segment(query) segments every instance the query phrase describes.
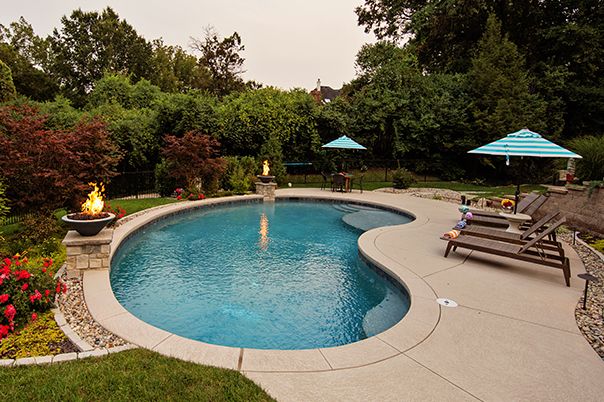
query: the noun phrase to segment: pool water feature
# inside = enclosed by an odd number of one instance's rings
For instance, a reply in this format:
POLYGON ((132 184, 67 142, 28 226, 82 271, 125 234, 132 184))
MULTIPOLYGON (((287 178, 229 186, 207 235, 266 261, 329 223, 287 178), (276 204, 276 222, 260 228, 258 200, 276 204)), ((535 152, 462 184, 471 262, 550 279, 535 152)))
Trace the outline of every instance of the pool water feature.
POLYGON ((293 202, 279 201, 275 203, 244 204, 201 209, 161 220, 137 232, 118 249, 112 261, 111 282, 116 299, 130 312, 147 323, 184 337, 218 345, 264 349, 305 349, 343 345, 367 338, 385 330, 399 321, 409 309, 409 298, 400 285, 375 268, 367 265, 358 255, 357 240, 362 231, 344 220, 350 214, 389 214, 389 224, 399 224, 411 221, 407 216, 363 206, 313 202, 293 202))

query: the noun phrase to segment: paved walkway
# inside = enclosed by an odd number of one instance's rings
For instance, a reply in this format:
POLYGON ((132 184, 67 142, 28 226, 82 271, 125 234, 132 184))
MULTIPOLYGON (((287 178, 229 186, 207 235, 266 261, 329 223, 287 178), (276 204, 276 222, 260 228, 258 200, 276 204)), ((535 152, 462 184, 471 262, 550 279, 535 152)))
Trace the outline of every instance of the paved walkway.
MULTIPOLYGON (((604 393, 604 364, 583 338, 575 322, 574 312, 583 284, 575 275, 583 271, 582 264, 572 249, 568 248, 573 276, 570 289, 565 286, 562 271, 483 254, 458 251, 444 259, 445 242, 438 238, 453 226, 459 217, 457 206, 444 202, 405 195, 376 192, 344 194, 314 189, 286 189, 277 191, 277 197, 316 197, 355 200, 407 210, 416 216, 416 221, 405 225, 375 229, 364 233, 359 239, 359 250, 369 259, 407 285, 411 299, 411 308, 403 320, 385 332, 365 340, 341 347, 294 351, 274 351, 223 347, 186 339, 146 324, 126 311, 117 301, 112 293, 107 270, 92 270, 84 273, 84 290, 86 302, 93 317, 103 326, 131 343, 186 360, 239 370, 259 384, 280 401, 521 400, 601 400, 604 393), (456 308, 442 307, 434 301, 441 297, 452 299, 460 305, 456 308)), ((177 203, 151 210, 118 227, 114 232, 112 251, 133 230, 168 213, 176 213, 185 209, 228 201, 213 199, 194 203, 177 203)), ((258 197, 233 197, 228 200, 254 200, 258 197)))
MULTIPOLYGON (((568 247, 572 270, 571 289, 565 286, 561 271, 483 254, 459 251, 445 259, 443 255, 445 244, 438 236, 451 228, 459 214, 455 205, 434 200, 374 192, 352 193, 353 198, 396 205, 417 214, 417 220, 412 224, 375 230, 362 235, 359 246, 374 244, 368 251, 370 257, 394 269, 411 271, 432 290, 433 294, 412 295, 413 301, 424 309, 438 309, 438 321, 421 323, 431 328, 426 338, 416 345, 405 349, 404 332, 394 335, 387 332, 374 337, 399 351, 396 355, 375 363, 359 367, 316 372, 244 372, 280 401, 365 401, 452 400, 602 400, 604 393, 604 364, 584 339, 575 323, 574 310, 584 284, 575 276, 584 270, 575 253, 568 247), (433 301, 439 297, 448 297, 460 305, 456 308, 441 307, 433 301)), ((279 195, 325 195, 325 190, 278 190, 279 195)), ((337 198, 351 197, 347 194, 333 194, 337 198)))

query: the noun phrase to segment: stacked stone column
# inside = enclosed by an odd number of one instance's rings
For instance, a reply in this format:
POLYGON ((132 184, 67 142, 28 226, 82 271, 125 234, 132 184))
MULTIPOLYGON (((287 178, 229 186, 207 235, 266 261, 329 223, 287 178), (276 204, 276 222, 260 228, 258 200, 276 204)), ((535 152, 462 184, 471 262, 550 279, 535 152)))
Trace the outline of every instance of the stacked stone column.
POLYGON ((109 269, 110 245, 113 235, 113 229, 104 229, 95 236, 80 236, 77 232, 72 230, 68 232, 62 243, 66 246, 67 258, 66 264, 68 278, 72 278, 81 277, 84 270, 101 269, 109 269))
POLYGON ((265 201, 274 201, 275 199, 275 190, 277 186, 277 183, 272 182, 266 183, 260 182, 256 182, 256 194, 262 195, 263 196, 265 201))

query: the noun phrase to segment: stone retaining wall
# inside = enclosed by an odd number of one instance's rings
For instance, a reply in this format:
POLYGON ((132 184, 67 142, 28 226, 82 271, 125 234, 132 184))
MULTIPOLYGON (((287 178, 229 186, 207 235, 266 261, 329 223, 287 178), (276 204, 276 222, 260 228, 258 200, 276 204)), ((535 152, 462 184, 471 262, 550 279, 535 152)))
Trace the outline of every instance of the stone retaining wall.
POLYGON ((580 231, 590 231, 604 237, 604 188, 596 188, 588 198, 588 188, 581 186, 570 186, 568 187, 550 187, 549 191, 550 195, 549 199, 539 210, 538 218, 550 212, 559 210, 566 216, 568 225, 580 231))

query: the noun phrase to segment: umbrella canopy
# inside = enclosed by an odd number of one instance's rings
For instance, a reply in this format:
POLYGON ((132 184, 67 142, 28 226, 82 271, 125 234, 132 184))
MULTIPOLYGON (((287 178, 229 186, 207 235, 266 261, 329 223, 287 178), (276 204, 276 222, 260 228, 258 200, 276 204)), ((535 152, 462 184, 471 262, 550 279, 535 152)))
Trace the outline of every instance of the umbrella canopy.
POLYGON ((581 156, 563 148, 556 144, 544 138, 539 134, 526 129, 523 129, 510 134, 503 138, 470 151, 467 153, 497 155, 506 156, 506 161, 511 156, 553 157, 556 158, 582 158, 581 156))
POLYGON ((351 149, 366 150, 366 148, 345 135, 343 135, 337 139, 330 142, 322 146, 322 148, 330 148, 347 149, 351 149))
MULTIPOLYGON (((506 157, 506 165, 509 165, 509 156, 551 157, 556 158, 582 158, 581 156, 566 149, 544 138, 539 134, 525 128, 510 134, 503 138, 467 152, 469 153, 478 154, 498 155, 506 157)), ((515 197, 516 200, 514 209, 515 214, 520 190, 520 185, 518 182, 515 197)))

